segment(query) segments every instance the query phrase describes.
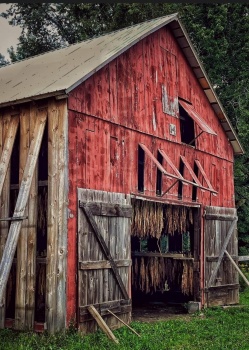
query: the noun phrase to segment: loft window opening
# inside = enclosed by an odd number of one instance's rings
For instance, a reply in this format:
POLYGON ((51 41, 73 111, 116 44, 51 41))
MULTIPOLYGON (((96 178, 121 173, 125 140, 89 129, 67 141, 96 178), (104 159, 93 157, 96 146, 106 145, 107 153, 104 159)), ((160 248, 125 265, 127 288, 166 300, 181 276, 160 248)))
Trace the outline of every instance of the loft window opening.
POLYGON ((193 120, 184 109, 180 104, 179 107, 179 114, 180 124, 181 142, 183 143, 191 145, 191 146, 195 146, 195 137, 194 122, 193 120))
MULTIPOLYGON (((156 194, 158 195, 162 195, 162 173, 157 167, 156 187, 156 194)), ((157 159, 158 161, 162 166, 163 162, 163 157, 162 155, 158 150, 157 155, 157 159)))
POLYGON ((144 177, 145 159, 145 153, 141 146, 139 144, 138 149, 138 191, 140 192, 144 192, 144 177))
MULTIPOLYGON (((178 199, 180 199, 181 201, 183 194, 183 183, 184 182, 180 181, 178 183, 178 199)), ((179 170, 180 173, 183 177, 184 173, 184 161, 183 163, 182 159, 180 159, 179 170)))
POLYGON ((195 140, 204 132, 209 133, 207 134, 218 136, 215 132, 201 117, 195 110, 193 106, 185 101, 179 98, 179 111, 180 125, 182 142, 191 145, 195 146, 195 140), (201 130, 201 132, 197 135, 195 135, 194 122, 198 125, 201 130))

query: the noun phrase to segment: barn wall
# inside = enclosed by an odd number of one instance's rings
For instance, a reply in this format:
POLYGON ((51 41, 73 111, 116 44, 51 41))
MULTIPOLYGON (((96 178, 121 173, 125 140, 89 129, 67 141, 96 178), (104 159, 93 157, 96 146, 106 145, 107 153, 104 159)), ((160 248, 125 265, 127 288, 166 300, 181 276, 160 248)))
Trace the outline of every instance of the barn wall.
MULTIPOLYGON (((33 157, 29 153, 32 142, 36 142, 38 135, 34 133, 37 120, 44 115, 46 123, 40 150, 32 179, 31 187, 25 213, 27 219, 23 220, 15 255, 7 286, 7 291, 3 301, 3 305, 0 309, 0 327, 11 326, 17 329, 38 329, 37 322, 42 323, 41 327, 52 333, 64 329, 66 320, 65 306, 66 302, 66 292, 65 288, 66 274, 67 212, 67 125, 67 104, 65 100, 57 101, 51 99, 3 109, 0 112, 0 157, 6 141, 6 135, 12 120, 17 117, 18 127, 13 150, 6 176, 1 198, 1 218, 7 218, 13 216, 15 205, 28 157, 33 157), (38 310, 43 303, 42 312, 38 310), (6 323, 6 317, 12 319, 6 323)), ((0 221, 0 258, 2 258, 9 229, 9 221, 0 221)))
MULTIPOLYGON (((162 148, 178 169, 181 155, 185 155, 193 169, 195 159, 199 160, 218 195, 214 195, 207 191, 197 190, 197 203, 216 206, 234 207, 233 160, 233 150, 207 98, 168 28, 162 28, 141 41, 107 65, 71 92, 68 99, 69 117, 69 181, 68 262, 70 266, 67 285, 68 291, 67 315, 68 321, 76 318, 76 250, 77 244, 76 240, 77 224, 74 218, 77 217, 77 187, 124 193, 138 194, 137 185, 137 172, 138 142, 144 143, 156 158, 157 150, 162 148), (191 102, 195 109, 218 136, 204 133, 196 139, 196 148, 181 143, 180 126, 178 115, 178 96, 191 102), (169 131, 170 124, 176 125, 176 136, 171 135, 169 131)), ((144 195, 156 198, 156 165, 145 155, 145 186, 144 195)), ((192 202, 192 185, 184 185, 182 202, 192 202)), ((176 184, 163 198, 167 200, 178 200, 178 189, 176 184)), ((165 177, 163 181, 163 192, 173 183, 171 179, 165 177)), ((185 170, 184 177, 191 180, 191 176, 185 170)), ((195 135, 199 134, 201 130, 196 124, 195 135)), ((170 167, 164 162, 165 169, 172 173, 170 167)), ((200 181, 206 186, 205 180, 199 175, 200 181)))

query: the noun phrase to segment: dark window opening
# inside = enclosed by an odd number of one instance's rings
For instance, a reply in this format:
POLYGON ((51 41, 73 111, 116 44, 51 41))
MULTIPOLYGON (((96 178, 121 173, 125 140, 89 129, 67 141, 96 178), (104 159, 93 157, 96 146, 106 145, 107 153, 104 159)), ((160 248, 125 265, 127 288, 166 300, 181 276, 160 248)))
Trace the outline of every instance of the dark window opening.
POLYGON ((38 163, 38 180, 41 181, 47 181, 48 177, 48 123, 46 123, 46 124, 42 141, 39 154, 38 163))
MULTIPOLYGON (((156 187, 156 193, 157 195, 161 195, 162 193, 162 173, 157 167, 156 187)), ((158 151, 157 155, 157 159, 160 164, 163 164, 163 157, 159 151, 158 151)))
POLYGON ((194 146, 195 146, 195 137, 194 122, 193 120, 183 108, 179 105, 179 112, 180 124, 181 138, 181 142, 194 146))
MULTIPOLYGON (((197 199, 197 188, 198 190, 197 186, 193 186, 192 191, 192 201, 196 201, 197 199)), ((194 172, 197 178, 198 178, 198 167, 196 163, 194 161, 194 172)))
POLYGON ((145 157, 145 153, 143 149, 139 146, 138 147, 138 191, 140 192, 144 192, 144 171, 145 157))
POLYGON ((19 187, 19 172, 20 154, 20 126, 19 126, 17 131, 16 136, 14 143, 10 161, 10 181, 11 185, 18 185, 19 187))
POLYGON ((37 205, 38 209, 36 253, 37 260, 36 269, 36 289, 35 293, 36 297, 35 314, 35 321, 40 322, 45 322, 45 310, 46 288, 46 268, 47 246, 47 225, 48 203, 48 187, 47 183, 48 179, 48 122, 45 127, 43 138, 41 144, 40 150, 38 158, 38 201, 37 205))
MULTIPOLYGON (((178 183, 178 199, 182 199, 183 193, 183 185, 182 181, 179 180, 178 183)), ((180 160, 179 171, 182 176, 184 175, 184 164, 181 158, 180 160)))

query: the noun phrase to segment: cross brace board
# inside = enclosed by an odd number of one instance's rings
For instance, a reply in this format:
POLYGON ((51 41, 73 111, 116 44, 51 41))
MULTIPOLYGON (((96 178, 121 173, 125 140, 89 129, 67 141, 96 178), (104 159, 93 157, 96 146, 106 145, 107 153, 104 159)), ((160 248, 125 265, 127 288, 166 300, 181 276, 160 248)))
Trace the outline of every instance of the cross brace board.
POLYGON ((129 298, 129 296, 119 273, 118 270, 117 266, 111 254, 109 249, 106 244, 98 227, 90 209, 87 204, 85 204, 81 203, 81 207, 85 213, 86 217, 90 224, 102 249, 107 259, 109 260, 113 274, 119 286, 123 296, 127 301, 129 298))
POLYGON ((217 275, 217 273, 224 255, 226 251, 228 244, 236 226, 237 220, 237 218, 235 218, 232 222, 232 223, 229 229, 223 245, 216 265, 212 273, 208 283, 207 288, 209 288, 212 286, 217 275))
MULTIPOLYGON (((34 131, 33 138, 31 142, 26 163, 20 188, 18 195, 13 217, 19 217, 24 216, 25 211, 27 204, 34 171, 37 161, 40 149, 42 139, 44 132, 47 116, 47 110, 40 110, 40 114, 37 118, 34 131)), ((22 224, 22 220, 16 221, 14 219, 11 223, 0 266, 0 300, 2 300, 7 283, 14 256, 22 224)))

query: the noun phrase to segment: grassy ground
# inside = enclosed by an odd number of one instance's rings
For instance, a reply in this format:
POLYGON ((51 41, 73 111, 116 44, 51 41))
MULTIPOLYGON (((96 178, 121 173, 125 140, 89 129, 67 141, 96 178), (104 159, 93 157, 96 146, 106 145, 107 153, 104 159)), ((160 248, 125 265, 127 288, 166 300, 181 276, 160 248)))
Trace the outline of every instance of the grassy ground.
POLYGON ((64 349, 71 350, 113 350, 117 349, 124 350, 190 350, 249 350, 249 287, 240 294, 240 303, 244 306, 224 309, 220 308, 212 308, 196 314, 192 315, 187 319, 179 319, 153 323, 132 322, 131 326, 142 336, 139 338, 126 327, 114 331, 115 336, 119 339, 120 345, 113 344, 101 331, 82 338, 74 329, 63 335, 59 334, 54 336, 49 336, 45 334, 41 335, 30 333, 19 333, 8 330, 4 330, 0 331, 0 349, 3 350, 46 350, 64 349))

